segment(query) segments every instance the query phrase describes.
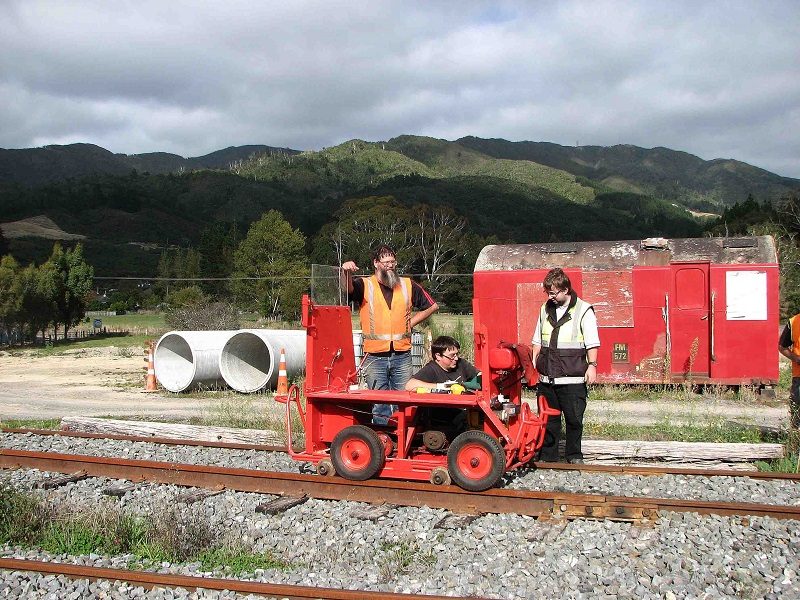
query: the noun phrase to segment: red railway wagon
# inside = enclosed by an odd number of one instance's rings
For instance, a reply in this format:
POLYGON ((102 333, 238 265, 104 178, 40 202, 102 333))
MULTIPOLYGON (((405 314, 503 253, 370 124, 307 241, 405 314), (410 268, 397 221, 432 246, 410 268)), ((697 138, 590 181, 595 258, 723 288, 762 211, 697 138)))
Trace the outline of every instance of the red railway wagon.
POLYGON ((627 241, 486 246, 477 259, 474 277, 474 331, 486 333, 490 346, 501 340, 530 344, 542 302, 546 299, 541 282, 549 269, 560 266, 567 273, 577 294, 595 306, 601 343, 598 364, 599 382, 649 384, 684 382, 708 384, 773 386, 778 381, 779 273, 774 240, 769 236, 729 238, 651 239, 627 241))

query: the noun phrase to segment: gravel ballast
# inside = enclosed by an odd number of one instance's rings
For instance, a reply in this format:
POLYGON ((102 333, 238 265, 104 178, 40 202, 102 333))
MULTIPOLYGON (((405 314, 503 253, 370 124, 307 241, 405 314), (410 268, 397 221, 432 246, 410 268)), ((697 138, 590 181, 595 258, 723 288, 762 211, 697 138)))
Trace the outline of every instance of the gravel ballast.
MULTIPOLYGON (((257 551, 270 551, 290 565, 287 569, 259 570, 248 578, 270 582, 355 589, 500 598, 601 598, 605 599, 722 598, 800 598, 799 522, 758 517, 703 517, 687 513, 662 513, 647 527, 618 522, 585 520, 544 522, 518 515, 486 515, 459 529, 435 528, 448 512, 440 509, 397 507, 375 522, 352 515, 363 503, 312 500, 277 515, 262 515, 254 509, 270 496, 228 491, 189 505, 176 501, 187 489, 166 485, 141 484, 118 500, 102 495, 102 489, 120 482, 103 478, 91 478, 48 491, 33 491, 53 501, 100 507, 104 502, 144 516, 175 507, 188 518, 199 518, 257 551)), ((797 485, 790 482, 678 476, 613 476, 573 471, 531 471, 514 478, 508 485, 519 488, 607 494, 712 499, 798 505, 797 485)), ((272 470, 297 471, 298 465, 279 453, 163 446, 157 444, 2 434, 2 447, 272 470)), ((106 582, 111 588, 89 587, 62 577, 5 573, 0 586, 0 597, 19 598, 226 598, 235 596, 209 592, 152 591, 106 582)), ((53 557, 34 550, 4 547, 2 556, 127 568, 132 557, 53 557)), ((22 469, 0 472, 2 481, 20 490, 31 490, 49 474, 22 469)), ((160 564, 156 570, 188 575, 225 576, 224 572, 202 573, 197 564, 180 565, 160 564)))

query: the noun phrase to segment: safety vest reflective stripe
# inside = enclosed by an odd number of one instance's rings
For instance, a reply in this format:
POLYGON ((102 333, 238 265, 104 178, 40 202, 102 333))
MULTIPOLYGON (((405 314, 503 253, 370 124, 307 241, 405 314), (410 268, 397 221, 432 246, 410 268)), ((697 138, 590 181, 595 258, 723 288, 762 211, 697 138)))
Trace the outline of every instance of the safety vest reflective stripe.
POLYGON ((565 377, 550 378, 544 375, 540 374, 539 379, 544 383, 553 383, 561 385, 566 384, 576 384, 585 383, 586 379, 585 376, 565 377))
MULTIPOLYGON (((568 328, 569 333, 567 338, 563 333, 565 328, 559 328, 557 348, 561 349, 566 349, 585 348, 584 338, 580 326, 582 319, 587 311, 591 309, 591 305, 578 298, 575 305, 568 310, 571 316, 571 327, 568 328)), ((553 331, 553 326, 547 316, 546 303, 541 306, 540 315, 542 346, 549 347, 550 343, 550 338, 553 331)))
MULTIPOLYGON (((796 354, 800 354, 800 321, 797 314, 789 319, 792 343, 792 352, 796 354)), ((800 366, 796 363, 792 362, 792 377, 800 377, 800 366)))
POLYGON ((365 293, 360 312, 364 343, 364 351, 368 353, 382 352, 387 351, 392 347, 398 351, 406 351, 411 349, 411 327, 412 293, 411 280, 407 278, 400 278, 398 285, 394 288, 391 310, 386 304, 377 279, 374 275, 364 279, 365 293))

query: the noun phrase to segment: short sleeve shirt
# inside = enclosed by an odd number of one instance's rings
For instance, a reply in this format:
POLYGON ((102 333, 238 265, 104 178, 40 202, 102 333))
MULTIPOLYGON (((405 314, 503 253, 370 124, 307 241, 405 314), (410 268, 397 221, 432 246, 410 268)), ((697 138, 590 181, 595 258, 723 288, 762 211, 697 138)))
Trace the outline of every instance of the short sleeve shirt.
POLYGON ((454 370, 446 370, 440 367, 433 359, 420 369, 412 378, 428 383, 444 383, 450 381, 455 381, 461 383, 472 379, 479 373, 472 364, 460 358, 454 370))
MULTIPOLYGON (((412 309, 419 311, 425 310, 434 304, 432 297, 417 283, 411 280, 412 288, 412 309)), ((353 280, 353 291, 349 297, 350 301, 354 303, 358 306, 362 304, 364 297, 364 278, 358 277, 353 280)), ((387 303, 387 306, 391 306, 393 295, 392 289, 380 284, 380 288, 387 303)))

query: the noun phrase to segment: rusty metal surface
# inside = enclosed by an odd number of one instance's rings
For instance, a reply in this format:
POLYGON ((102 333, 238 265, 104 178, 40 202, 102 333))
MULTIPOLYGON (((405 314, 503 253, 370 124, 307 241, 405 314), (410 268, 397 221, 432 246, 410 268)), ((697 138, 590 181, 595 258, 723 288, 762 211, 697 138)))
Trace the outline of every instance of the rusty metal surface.
POLYGON ((122 441, 144 442, 167 445, 178 445, 234 449, 240 449, 279 452, 286 452, 286 446, 280 446, 225 442, 202 441, 179 438, 147 437, 116 434, 79 432, 68 430, 44 430, 32 429, 0 428, 0 432, 20 434, 30 434, 46 436, 58 436, 91 439, 110 439, 122 441))
MULTIPOLYGON (((655 475, 669 474, 678 475, 745 477, 756 479, 778 479, 800 481, 800 473, 791 473, 696 468, 677 468, 669 466, 638 466, 590 464, 578 465, 563 463, 537 463, 530 463, 532 468, 548 470, 571 470, 592 471, 616 474, 655 475)), ((111 439, 136 442, 145 442, 169 445, 184 445, 196 447, 206 447, 240 449, 250 449, 286 453, 286 446, 252 445, 246 444, 188 440, 172 438, 160 438, 136 436, 113 435, 54 430, 0 428, 0 432, 37 435, 100 439, 111 439)))
POLYGON ((583 268, 589 270, 609 270, 639 266, 663 266, 671 262, 694 261, 707 261, 719 264, 765 264, 778 262, 773 238, 767 235, 739 238, 651 238, 643 240, 599 241, 568 244, 534 244, 492 245, 484 247, 476 262, 475 271, 495 271, 549 269, 555 267, 583 268))
POLYGON ((785 519, 800 519, 800 507, 634 497, 621 497, 499 489, 491 489, 481 493, 469 492, 453 486, 446 488, 425 484, 384 480, 355 481, 310 475, 254 471, 206 466, 176 464, 11 450, 2 449, 0 453, 0 468, 35 468, 43 471, 66 472, 85 471, 91 475, 138 481, 144 480, 177 485, 211 488, 222 486, 228 489, 277 495, 307 495, 312 498, 443 508, 454 512, 470 514, 493 513, 509 513, 533 516, 595 517, 634 520, 652 517, 657 510, 665 510, 727 515, 759 515, 785 519))
POLYGON ((743 477, 768 480, 772 479, 796 481, 800 482, 800 474, 794 473, 786 473, 736 470, 693 468, 683 468, 652 466, 600 465, 590 464, 576 465, 564 463, 531 463, 535 469, 552 470, 574 470, 600 472, 604 473, 654 476, 663 475, 686 475, 710 477, 743 477))
POLYGON ((0 558, 0 569, 15 571, 65 575, 73 579, 81 579, 123 581, 147 588, 160 587, 180 587, 186 589, 228 590, 245 594, 257 594, 261 596, 297 599, 352 600, 450 600, 454 597, 370 591, 347 590, 328 588, 267 583, 229 579, 211 578, 161 574, 149 572, 35 561, 18 559, 0 558))

